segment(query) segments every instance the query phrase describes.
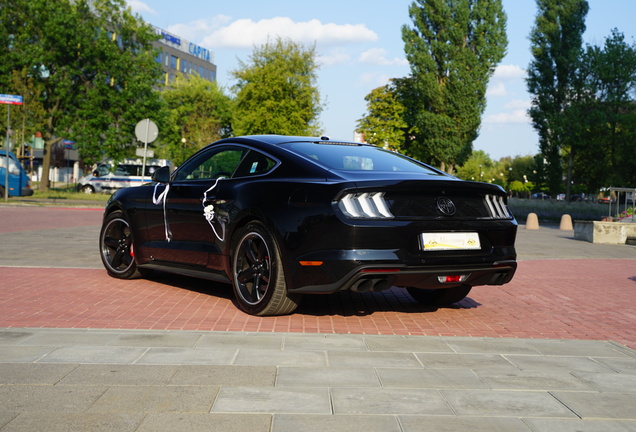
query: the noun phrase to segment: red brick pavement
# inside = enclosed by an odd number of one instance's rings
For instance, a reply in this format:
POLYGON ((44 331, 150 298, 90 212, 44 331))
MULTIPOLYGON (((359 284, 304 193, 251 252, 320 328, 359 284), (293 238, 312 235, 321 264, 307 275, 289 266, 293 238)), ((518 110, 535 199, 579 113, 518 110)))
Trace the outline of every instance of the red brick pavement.
POLYGON ((281 317, 253 317, 242 312, 233 304, 231 287, 199 280, 167 275, 161 279, 124 281, 110 278, 104 270, 0 267, 0 327, 156 329, 227 331, 379 334, 613 340, 636 349, 636 268, 634 260, 541 260, 520 262, 517 274, 510 284, 499 287, 475 287, 467 299, 450 308, 432 309, 419 306, 402 290, 397 289, 371 294, 342 293, 326 296, 308 296, 295 314, 281 317))

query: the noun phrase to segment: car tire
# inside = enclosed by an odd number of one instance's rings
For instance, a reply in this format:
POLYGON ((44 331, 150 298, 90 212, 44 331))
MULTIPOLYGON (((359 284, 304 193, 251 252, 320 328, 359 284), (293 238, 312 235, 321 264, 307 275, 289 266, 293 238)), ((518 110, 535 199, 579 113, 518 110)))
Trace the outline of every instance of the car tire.
POLYGON ((459 302, 465 298, 471 290, 471 285, 461 285, 456 287, 440 289, 421 289, 409 287, 407 289, 408 293, 416 300, 420 303, 431 306, 444 306, 459 302))
POLYGON ((264 225, 258 222, 251 222, 241 229, 234 238, 231 256, 232 268, 232 282, 236 299, 241 309, 250 314, 260 316, 286 315, 293 312, 301 301, 301 295, 288 293, 279 250, 276 241, 264 225))
POLYGON ((92 194, 96 191, 95 190, 92 185, 85 185, 80 188, 80 192, 81 192, 88 194, 92 194))
POLYGON ((142 273, 138 267, 134 257, 134 244, 132 230, 130 225, 121 211, 115 211, 107 216, 102 226, 99 239, 101 260, 109 275, 116 278, 125 279, 132 279, 141 277, 142 273))

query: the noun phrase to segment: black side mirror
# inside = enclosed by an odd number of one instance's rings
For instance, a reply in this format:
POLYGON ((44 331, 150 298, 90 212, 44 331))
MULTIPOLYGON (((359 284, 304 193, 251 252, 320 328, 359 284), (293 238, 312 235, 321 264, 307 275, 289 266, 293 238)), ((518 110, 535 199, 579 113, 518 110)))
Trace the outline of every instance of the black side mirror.
POLYGON ((170 179, 170 167, 168 166, 164 166, 154 171, 151 177, 152 181, 160 183, 165 184, 169 183, 170 179))

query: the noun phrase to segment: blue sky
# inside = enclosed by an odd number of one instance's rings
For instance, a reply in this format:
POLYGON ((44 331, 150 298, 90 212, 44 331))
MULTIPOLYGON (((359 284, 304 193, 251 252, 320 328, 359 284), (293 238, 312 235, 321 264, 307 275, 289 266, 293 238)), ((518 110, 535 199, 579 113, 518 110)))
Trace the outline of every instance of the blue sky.
MULTIPOLYGON (((217 81, 222 87, 230 88, 234 83, 230 72, 239 68, 239 60, 247 63, 254 47, 279 36, 292 39, 308 46, 315 44, 319 62, 318 85, 325 107, 320 119, 325 133, 333 138, 352 139, 357 120, 366 113, 365 96, 373 89, 387 83, 388 79, 407 76, 410 69, 404 54, 400 31, 403 25, 412 25, 407 11, 412 0, 323 0, 319 2, 307 2, 295 0, 250 0, 215 2, 200 0, 177 1, 173 0, 126 0, 131 8, 149 23, 211 50, 217 67, 217 81)), ((486 151, 494 160, 504 156, 531 155, 538 152, 537 137, 525 113, 531 102, 524 80, 531 57, 528 37, 536 15, 535 0, 502 0, 508 19, 508 52, 491 79, 487 96, 487 106, 478 138, 474 144, 474 149, 486 151)), ((627 43, 634 44, 636 12, 636 0, 588 0, 590 7, 586 22, 585 43, 602 46, 614 27, 625 35, 627 43)))

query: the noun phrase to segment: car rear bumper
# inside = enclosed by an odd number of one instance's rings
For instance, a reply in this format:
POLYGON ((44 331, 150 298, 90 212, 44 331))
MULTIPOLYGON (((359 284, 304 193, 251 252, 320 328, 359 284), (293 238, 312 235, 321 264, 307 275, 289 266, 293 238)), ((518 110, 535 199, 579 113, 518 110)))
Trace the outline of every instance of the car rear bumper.
POLYGON ((301 261, 313 264, 304 266, 300 263, 291 274, 288 286, 289 292, 298 293, 330 293, 346 290, 358 292, 379 291, 395 286, 429 289, 442 289, 462 285, 478 286, 483 285, 503 285, 511 280, 517 268, 513 246, 505 250, 512 253, 495 260, 487 260, 483 256, 466 254, 463 259, 456 256, 451 259, 441 256, 430 261, 408 262, 396 258, 396 251, 338 251, 341 259, 331 260, 306 259, 301 261), (351 259, 351 255, 359 258, 365 254, 367 259, 351 259), (394 259, 387 259, 390 255, 394 259))

